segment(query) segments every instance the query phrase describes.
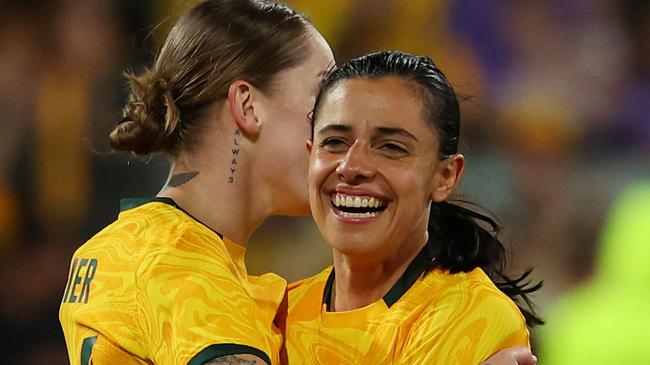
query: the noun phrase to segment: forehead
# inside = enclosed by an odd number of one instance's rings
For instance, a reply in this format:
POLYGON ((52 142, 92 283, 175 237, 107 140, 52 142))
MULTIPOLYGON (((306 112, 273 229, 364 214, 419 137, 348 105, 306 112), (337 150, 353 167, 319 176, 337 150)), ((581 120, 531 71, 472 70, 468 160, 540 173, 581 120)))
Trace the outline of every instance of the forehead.
POLYGON ((422 97, 417 90, 417 86, 413 81, 400 77, 389 76, 376 79, 359 78, 341 81, 329 90, 321 104, 320 109, 315 121, 315 126, 325 122, 330 124, 337 123, 351 125, 369 124, 375 126, 379 124, 388 127, 395 127, 431 132, 430 124, 425 120, 424 105, 422 97))

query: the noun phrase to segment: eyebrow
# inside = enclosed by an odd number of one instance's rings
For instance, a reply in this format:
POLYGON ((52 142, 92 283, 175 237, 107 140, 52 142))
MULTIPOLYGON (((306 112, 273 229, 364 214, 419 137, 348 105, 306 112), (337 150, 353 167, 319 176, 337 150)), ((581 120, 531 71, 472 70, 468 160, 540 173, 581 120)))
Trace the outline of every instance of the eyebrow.
POLYGON ((329 124, 321 128, 318 132, 318 134, 322 134, 330 131, 347 132, 351 131, 352 129, 351 127, 347 125, 335 124, 329 124))
MULTIPOLYGON (((385 127, 376 127, 375 130, 378 134, 385 135, 400 135, 414 140, 419 143, 419 140, 413 134, 401 128, 385 127)), ((343 132, 348 132, 352 131, 352 127, 348 125, 336 124, 328 124, 319 130, 317 134, 321 134, 332 131, 343 132)))
POLYGON ((416 142, 420 141, 411 133, 401 128, 381 127, 377 127, 376 129, 379 134, 388 135, 401 135, 408 138, 415 140, 416 142))

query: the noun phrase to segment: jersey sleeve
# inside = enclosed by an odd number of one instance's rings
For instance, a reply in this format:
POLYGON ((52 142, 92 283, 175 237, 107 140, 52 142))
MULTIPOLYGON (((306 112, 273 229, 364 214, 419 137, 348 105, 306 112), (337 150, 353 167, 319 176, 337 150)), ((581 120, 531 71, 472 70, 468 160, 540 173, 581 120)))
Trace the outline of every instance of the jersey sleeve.
POLYGON ((257 356, 271 365, 273 330, 272 319, 263 318, 256 303, 247 292, 224 246, 200 244, 200 240, 182 237, 176 245, 152 253, 142 264, 138 274, 138 300, 144 334, 151 352, 149 356, 158 364, 184 364, 197 365, 218 357, 235 354, 249 354, 257 356))
POLYGON ((436 305, 436 309, 425 314, 403 349, 400 364, 421 363, 447 365, 477 365, 501 349, 517 346, 529 346, 529 334, 523 317, 514 303, 500 293, 487 290, 479 295, 468 295, 462 291, 449 295, 436 305))

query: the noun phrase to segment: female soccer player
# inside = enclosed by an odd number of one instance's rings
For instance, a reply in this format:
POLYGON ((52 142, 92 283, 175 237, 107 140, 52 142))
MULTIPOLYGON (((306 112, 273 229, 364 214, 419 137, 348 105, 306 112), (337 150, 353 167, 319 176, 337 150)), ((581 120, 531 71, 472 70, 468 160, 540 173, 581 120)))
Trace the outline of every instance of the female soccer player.
MULTIPOLYGON (((430 59, 397 52, 382 52, 355 59, 334 70, 324 81, 314 110, 310 143, 309 192, 312 214, 322 235, 333 248, 333 267, 290 288, 286 340, 289 361, 315 364, 478 364, 500 348, 529 345, 526 320, 511 297, 524 296, 531 290, 517 280, 509 280, 503 274, 503 246, 476 221, 494 225, 492 220, 474 211, 447 202, 463 172, 464 158, 458 151, 460 114, 457 99, 445 76, 430 59), (495 279, 503 282, 500 286, 508 296, 493 283, 495 279)), ((524 311, 532 324, 540 321, 532 312, 524 311)))
POLYGON ((278 364, 282 335, 272 322, 285 293, 286 281, 274 275, 248 276, 244 264, 245 245, 255 229, 270 215, 300 215, 309 213, 306 187, 307 165, 303 146, 309 135, 307 116, 313 106, 323 72, 333 63, 332 52, 324 39, 305 18, 285 6, 256 0, 208 0, 196 5, 177 22, 163 45, 152 68, 140 74, 127 74, 132 90, 123 118, 109 137, 114 150, 143 155, 163 152, 173 161, 169 179, 157 198, 123 201, 119 218, 75 251, 59 314, 72 364, 237 364, 278 364))
POLYGON ((283 336, 272 323, 285 293, 286 282, 276 275, 248 276, 244 264, 245 245, 256 228, 270 215, 308 215, 306 184, 307 162, 303 146, 309 134, 307 115, 313 106, 323 72, 334 63, 329 45, 305 18, 285 6, 257 0, 209 0, 196 5, 175 24, 151 68, 138 75, 126 74, 133 90, 121 121, 109 137, 113 149, 143 155, 163 152, 173 160, 170 178, 155 199, 123 201, 119 218, 80 247, 74 254, 60 312, 71 364, 130 364, 277 363, 283 336))

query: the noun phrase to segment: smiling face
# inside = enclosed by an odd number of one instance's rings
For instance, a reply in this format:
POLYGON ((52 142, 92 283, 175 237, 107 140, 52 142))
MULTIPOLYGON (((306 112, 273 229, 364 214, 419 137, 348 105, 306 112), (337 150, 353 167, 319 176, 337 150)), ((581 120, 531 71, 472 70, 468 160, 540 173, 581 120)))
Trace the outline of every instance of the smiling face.
POLYGON ((361 255, 370 260, 393 256, 401 251, 412 252, 421 248, 426 242, 430 202, 445 200, 460 176, 460 171, 450 171, 450 160, 439 161, 437 132, 425 121, 421 97, 412 82, 400 77, 389 76, 374 80, 360 78, 341 81, 328 90, 322 101, 314 125, 314 139, 310 148, 309 191, 312 214, 324 238, 335 250, 347 255, 361 255))

